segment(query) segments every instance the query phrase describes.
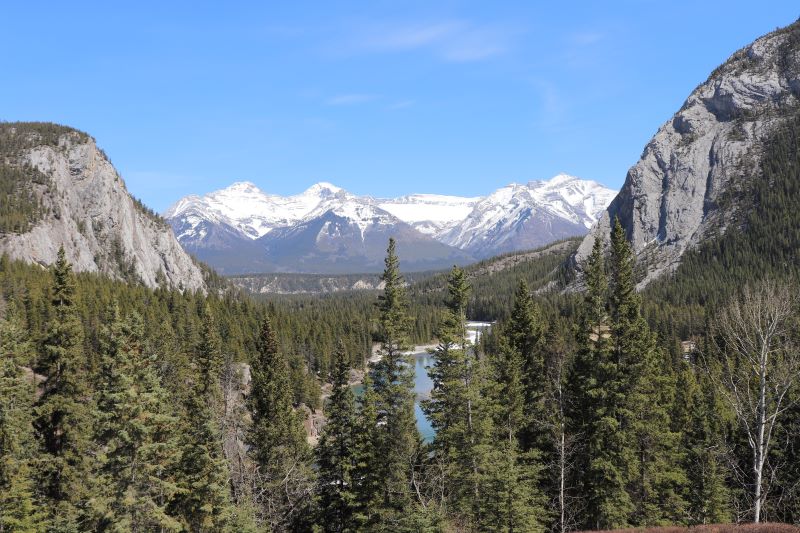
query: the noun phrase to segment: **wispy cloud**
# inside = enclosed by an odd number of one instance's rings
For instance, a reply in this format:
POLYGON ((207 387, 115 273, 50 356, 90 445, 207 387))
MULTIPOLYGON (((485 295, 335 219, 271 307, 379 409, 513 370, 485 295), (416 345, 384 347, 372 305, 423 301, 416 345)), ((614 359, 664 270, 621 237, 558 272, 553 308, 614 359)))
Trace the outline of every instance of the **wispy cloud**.
POLYGON ((509 37, 515 33, 508 28, 478 25, 462 19, 400 25, 374 22, 362 25, 355 33, 350 47, 352 51, 367 53, 427 50, 440 59, 449 62, 470 62, 488 59, 507 52, 510 47, 509 37))
POLYGON ((544 129, 551 130, 562 127, 567 113, 567 106, 561 95, 560 91, 554 82, 550 80, 539 79, 535 79, 530 81, 537 93, 539 102, 539 116, 536 122, 538 126, 544 129))
POLYGON ((561 55, 562 64, 571 68, 580 69, 593 68, 604 65, 604 56, 606 56, 612 40, 607 31, 588 30, 566 34, 564 38, 564 46, 561 55))
POLYGON ((569 35, 567 39, 568 44, 575 46, 587 46, 596 44, 606 37, 605 33, 597 31, 585 31, 583 32, 576 32, 569 35))
POLYGON ((344 106, 361 104, 372 101, 378 98, 378 95, 363 93, 348 93, 344 94, 336 95, 327 99, 326 104, 333 106, 344 106))
POLYGON ((403 100, 392 103, 388 107, 388 109, 393 110, 403 109, 411 107, 416 104, 416 100, 403 100))

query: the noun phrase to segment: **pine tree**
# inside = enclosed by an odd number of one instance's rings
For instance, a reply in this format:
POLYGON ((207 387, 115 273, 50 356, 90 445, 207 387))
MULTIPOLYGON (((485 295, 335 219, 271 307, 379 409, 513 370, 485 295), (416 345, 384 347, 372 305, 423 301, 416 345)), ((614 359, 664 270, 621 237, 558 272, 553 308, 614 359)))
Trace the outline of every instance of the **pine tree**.
POLYGON ((87 359, 83 350, 83 330, 75 297, 75 282, 71 267, 67 260, 62 246, 52 271, 52 286, 50 296, 50 310, 51 318, 44 343, 44 351, 41 357, 41 372, 47 376, 42 393, 35 407, 36 430, 43 447, 37 466, 37 475, 40 485, 39 489, 47 501, 50 514, 49 530, 70 531, 92 529, 94 496, 92 486, 91 439, 92 432, 91 403, 91 392, 87 377, 87 359))
POLYGON ((232 512, 229 485, 230 475, 223 452, 222 433, 220 421, 222 416, 222 393, 220 383, 223 359, 218 329, 210 308, 206 302, 203 312, 203 322, 200 341, 195 351, 196 371, 192 392, 187 401, 185 427, 181 433, 182 458, 179 469, 181 479, 182 493, 178 505, 191 532, 219 531, 224 528, 232 512))
POLYGON ((731 518, 730 501, 730 492, 725 483, 725 473, 721 429, 726 417, 719 406, 709 379, 701 375, 698 379, 690 363, 684 362, 680 372, 676 390, 675 413, 673 417, 673 427, 676 432, 682 430, 682 441, 680 445, 685 451, 684 468, 687 475, 685 495, 689 525, 730 522, 731 518))
POLYGON ((455 266, 448 277, 448 309, 438 333, 439 344, 434 352, 434 363, 428 372, 433 384, 430 400, 423 401, 423 409, 437 435, 434 444, 446 457, 450 452, 449 448, 455 443, 450 438, 450 432, 459 422, 459 412, 464 390, 464 372, 469 363, 466 347, 465 313, 469 289, 463 271, 455 266))
POLYGON ((513 306, 506 334, 510 346, 519 353, 522 361, 522 382, 524 389, 524 407, 527 423, 521 429, 522 448, 527 451, 535 448, 541 451, 546 447, 546 440, 542 438, 543 433, 542 428, 545 416, 544 400, 546 393, 546 386, 544 360, 544 350, 545 328, 540 311, 532 297, 527 282, 521 280, 515 293, 513 306))
POLYGON ((436 432, 432 448, 445 469, 444 490, 449 496, 444 503, 451 513, 470 527, 482 528, 487 523, 498 521, 500 509, 492 505, 496 487, 504 485, 499 480, 503 464, 502 458, 495 455, 494 441, 493 406, 487 390, 488 381, 486 362, 478 358, 475 350, 466 340, 466 308, 469 290, 465 274, 460 268, 454 266, 448 279, 447 314, 439 333, 439 345, 435 352, 435 363, 430 372, 433 384, 430 400, 423 402, 423 408, 436 432), (499 482, 493 487, 489 486, 490 482, 499 482))
POLYGON ((414 414, 414 366, 412 358, 407 352, 410 347, 409 334, 410 324, 406 295, 399 269, 399 260, 396 254, 396 244, 393 238, 389 242, 384 270, 381 279, 385 286, 378 302, 379 315, 378 332, 381 344, 380 352, 381 358, 372 368, 372 381, 375 392, 380 440, 376 468, 382 483, 381 494, 383 501, 382 506, 388 513, 401 512, 411 505, 411 474, 412 460, 419 437, 414 414))
POLYGON ((544 495, 539 487, 542 469, 539 450, 523 451, 519 437, 528 422, 525 413, 525 388, 522 382, 523 362, 518 350, 510 346, 503 340, 497 353, 490 356, 491 363, 486 394, 492 403, 494 415, 494 434, 486 466, 486 510, 481 527, 485 531, 528 532, 544 531, 548 515, 544 505, 544 495))
POLYGON ((569 388, 572 401, 570 407, 570 432, 581 436, 583 443, 577 458, 575 487, 584 500, 585 514, 583 522, 586 527, 599 529, 625 527, 633 510, 633 505, 626 490, 626 467, 629 458, 625 456, 625 438, 622 433, 622 423, 619 411, 623 399, 621 370, 612 352, 610 321, 608 314, 608 280, 606 275, 603 245, 601 239, 596 239, 585 269, 586 293, 577 336, 579 348, 569 378, 569 388))
POLYGON ((309 504, 311 488, 310 452, 300 418, 293 408, 293 396, 288 375, 288 363, 279 348, 270 320, 266 318, 263 322, 257 345, 257 350, 251 368, 252 379, 251 392, 248 399, 253 420, 248 440, 253 448, 253 457, 259 469, 259 489, 263 495, 259 501, 262 508, 262 520, 273 529, 288 529, 310 518, 306 513, 309 504))
POLYGON ((661 525, 679 523, 685 515, 685 502, 681 495, 686 482, 685 473, 681 468, 680 434, 672 430, 670 413, 673 404, 675 383, 663 352, 657 349, 655 339, 640 311, 641 302, 636 290, 634 276, 634 256, 618 218, 612 232, 611 246, 612 256, 612 288, 611 293, 613 352, 613 362, 616 377, 608 388, 620 427, 619 436, 623 436, 624 443, 617 441, 615 464, 628 477, 627 485, 634 507, 628 519, 635 525, 661 525))
POLYGON ((100 524, 101 529, 115 531, 181 531, 181 524, 168 510, 173 498, 179 489, 172 474, 179 460, 176 433, 178 429, 178 420, 169 413, 168 401, 154 368, 155 359, 142 351, 143 325, 141 317, 136 313, 123 320, 116 305, 110 311, 110 319, 104 333, 100 380, 98 388, 96 438, 100 448, 99 461, 99 477, 103 492, 103 514, 100 524))
POLYGON ((357 505, 357 511, 354 518, 361 530, 374 523, 383 501, 381 490, 381 481, 376 465, 380 464, 381 430, 378 425, 377 399, 369 373, 366 373, 363 380, 363 393, 358 400, 359 409, 356 428, 354 436, 354 453, 357 463, 353 474, 357 505))
POLYGON ((355 472, 358 466, 356 439, 357 426, 355 398, 348 379, 349 373, 348 359, 343 346, 340 342, 334 356, 332 382, 333 389, 326 408, 327 423, 315 451, 318 474, 319 523, 324 531, 336 533, 357 531, 356 515, 358 503, 355 472))
POLYGON ((0 532, 11 531, 25 533, 44 531, 43 515, 34 495, 34 482, 31 464, 34 458, 33 427, 31 423, 33 403, 33 384, 28 381, 22 365, 31 363, 31 347, 16 316, 13 312, 8 319, 0 319, 0 532))

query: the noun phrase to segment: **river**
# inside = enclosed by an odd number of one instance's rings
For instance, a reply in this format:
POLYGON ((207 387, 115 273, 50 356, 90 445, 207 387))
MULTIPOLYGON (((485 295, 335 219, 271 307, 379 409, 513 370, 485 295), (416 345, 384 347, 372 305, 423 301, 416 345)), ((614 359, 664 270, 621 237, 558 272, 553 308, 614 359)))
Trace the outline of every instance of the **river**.
MULTIPOLYGON (((427 369, 434 364, 435 357, 426 351, 422 351, 414 354, 415 368, 415 376, 414 391, 416 395, 416 399, 414 407, 418 430, 422 438, 425 442, 429 442, 433 440, 435 433, 429 421, 421 409, 420 400, 428 398, 433 387, 433 384, 427 369)), ((476 343, 481 333, 491 327, 491 323, 485 322, 467 321, 467 327, 469 340, 473 343, 476 343)))
MULTIPOLYGON (((416 396, 414 408, 417 425, 420 435, 425 442, 431 442, 435 434, 430 422, 422 411, 420 401, 429 397, 433 387, 433 383, 428 373, 428 368, 434 364, 435 356, 424 349, 413 353, 415 369, 414 391, 416 396)), ((488 330, 492 324, 488 322, 467 321, 468 338, 473 344, 477 342, 482 332, 488 330)), ((359 395, 364 391, 361 384, 353 385, 354 392, 359 395)))

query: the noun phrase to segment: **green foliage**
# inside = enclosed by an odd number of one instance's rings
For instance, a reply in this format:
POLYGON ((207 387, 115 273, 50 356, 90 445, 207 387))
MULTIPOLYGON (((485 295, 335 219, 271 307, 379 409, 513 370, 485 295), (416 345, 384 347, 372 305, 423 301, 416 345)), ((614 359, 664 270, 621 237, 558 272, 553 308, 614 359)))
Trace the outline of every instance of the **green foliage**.
MULTIPOLYGON (((507 319, 510 312, 508 302, 512 301, 515 293, 521 281, 526 282, 532 291, 541 288, 553 282, 559 286, 565 282, 568 274, 567 261, 577 248, 581 240, 579 237, 555 242, 535 250, 510 253, 489 259, 464 267, 465 275, 471 286, 471 295, 466 306, 466 314, 473 320, 483 320, 490 321, 507 319)), ((409 289, 412 307, 416 313, 418 308, 439 307, 446 305, 447 295, 447 273, 442 273, 414 283, 409 289)))
POLYGON ((203 311, 203 322, 200 339, 195 352, 196 370, 191 393, 187 399, 184 427, 180 433, 182 455, 178 469, 180 493, 176 506, 191 531, 218 531, 224 529, 233 512, 229 489, 230 473, 223 453, 221 420, 224 414, 220 381, 224 363, 221 342, 217 326, 210 308, 207 304, 203 311))
POLYGON ((77 309, 74 275, 61 247, 52 272, 53 279, 50 297, 51 322, 44 341, 41 367, 47 378, 41 395, 35 407, 36 429, 43 447, 37 466, 41 493, 49 504, 51 523, 50 528, 72 530, 88 527, 92 520, 92 463, 90 454, 92 429, 90 386, 88 379, 89 364, 82 349, 83 333, 77 309))
POLYGON ((464 271, 454 266, 448 279, 448 308, 439 336, 440 341, 435 353, 435 362, 430 372, 434 387, 429 400, 423 402, 423 409, 437 433, 431 446, 433 464, 442 477, 433 491, 441 495, 438 504, 452 520, 469 530, 492 531, 544 531, 545 515, 543 497, 538 487, 541 469, 538 452, 521 450, 518 435, 526 424, 523 362, 518 352, 505 343, 500 351, 488 359, 479 357, 478 350, 466 341, 466 305, 469 289, 464 271))
POLYGON ((572 399, 569 412, 570 433, 582 435, 581 452, 576 459, 576 478, 574 482, 578 493, 585 499, 584 525, 594 528, 626 526, 633 507, 626 490, 623 468, 623 440, 620 419, 617 411, 621 405, 619 368, 612 354, 610 323, 608 312, 608 282, 605 271, 605 260, 601 241, 597 238, 585 269, 586 291, 581 321, 577 331, 578 349, 569 377, 569 387, 572 399))
POLYGON ((257 502, 263 509, 264 520, 273 530, 295 527, 311 517, 305 515, 305 510, 310 504, 310 452, 299 416, 293 408, 288 363, 279 348, 270 320, 266 318, 261 326, 256 357, 251 367, 252 379, 252 389, 248 399, 252 413, 253 421, 248 440, 253 448, 253 457, 260 469, 259 491, 262 495, 257 502))
POLYGON ((378 337, 380 341, 379 360, 370 368, 372 384, 375 394, 379 435, 379 449, 376 455, 377 463, 372 466, 377 469, 381 487, 382 507, 387 510, 400 512, 411 503, 411 460, 419 438, 414 415, 414 364, 407 352, 410 347, 409 331, 410 327, 407 298, 399 268, 399 260, 395 252, 396 246, 394 239, 390 239, 382 278, 384 289, 378 300, 378 337))
POLYGON ((685 451, 683 458, 687 479, 685 497, 690 524, 724 523, 731 520, 732 514, 730 506, 731 494, 726 482, 727 469, 722 446, 726 416, 725 411, 718 398, 710 378, 704 372, 700 372, 688 362, 683 362, 679 371, 676 390, 675 409, 673 416, 673 431, 681 434, 682 441, 678 446, 685 451))
POLYGON ((375 525, 383 500, 381 489, 382 481, 379 470, 374 466, 379 464, 381 460, 380 454, 382 450, 382 433, 378 423, 378 417, 377 396, 369 373, 365 373, 363 382, 364 392, 358 400, 359 413, 354 438, 356 465, 353 478, 357 480, 356 489, 357 512, 354 517, 360 528, 375 525))
MULTIPOLYGON (((90 274, 73 274, 62 253, 58 262, 50 272, 0 256, 0 308, 14 309, 14 321, 0 323, 0 329, 19 339, 21 348, 12 348, 15 358, 2 357, 0 385, 0 406, 7 400, 14 402, 13 417, 15 427, 34 401, 33 376, 36 371, 39 390, 33 411, 26 420, 35 422, 35 432, 28 437, 16 431, 8 445, 24 452, 21 456, 3 454, 3 459, 13 459, 13 469, 7 469, 9 488, 0 495, 0 519, 20 530, 35 530, 44 521, 47 529, 72 531, 117 528, 170 529, 257 531, 254 517, 260 515, 249 494, 237 494, 235 510, 230 505, 231 481, 222 447, 219 372, 231 373, 237 362, 249 362, 257 344, 256 325, 267 309, 231 291, 209 296, 129 285, 90 274), (22 386, 30 406, 26 408, 15 391, 22 386), (128 476, 135 471, 136 484, 128 476)), ((289 382, 290 405, 295 397, 314 394, 315 380, 301 363, 288 372, 289 382)), ((236 408, 236 415, 245 419, 242 406, 236 408)))
POLYGON ((44 530, 43 513, 35 498, 32 462, 35 457, 35 444, 32 424, 33 394, 33 385, 22 367, 32 360, 30 344, 14 312, 9 317, 0 319, 0 531, 38 532, 44 530))
POLYGON ((542 422, 546 416, 544 402, 546 391, 544 347, 545 335, 545 326, 539 309, 532 297, 527 283, 523 280, 517 288, 510 317, 507 323, 506 335, 510 349, 517 353, 521 363, 521 378, 524 395, 524 411, 526 423, 519 427, 522 448, 527 451, 534 449, 543 451, 542 434, 542 422))
POLYGON ((354 394, 349 384, 349 364, 341 345, 335 353, 334 370, 331 381, 333 389, 326 408, 327 422, 319 443, 315 450, 315 454, 318 473, 319 522, 325 531, 339 533, 357 531, 358 495, 356 487, 357 479, 355 474, 359 464, 359 449, 357 445, 358 422, 354 394))
POLYGON ((181 531, 180 522, 168 512, 168 505, 179 489, 172 474, 179 460, 179 448, 177 444, 177 419, 169 413, 167 397, 155 370, 155 359, 143 351, 143 321, 136 313, 124 319, 120 317, 118 309, 113 307, 103 343, 104 349, 97 393, 96 442, 99 447, 98 458, 99 492, 94 496, 101 515, 99 529, 113 531, 181 531))

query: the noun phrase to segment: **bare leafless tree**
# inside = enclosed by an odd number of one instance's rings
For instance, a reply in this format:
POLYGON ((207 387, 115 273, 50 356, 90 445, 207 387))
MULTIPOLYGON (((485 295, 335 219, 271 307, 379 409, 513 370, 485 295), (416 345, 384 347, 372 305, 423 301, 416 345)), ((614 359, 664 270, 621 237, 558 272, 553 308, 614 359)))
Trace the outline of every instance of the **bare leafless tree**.
POLYGON ((733 411, 751 449, 752 486, 751 495, 754 522, 760 522, 763 502, 769 491, 770 477, 764 474, 769 471, 768 458, 773 439, 773 432, 781 417, 790 407, 789 392, 800 383, 800 359, 794 339, 795 298, 791 285, 774 281, 765 281, 756 286, 745 288, 740 297, 732 301, 717 317, 714 339, 720 362, 719 372, 713 372, 723 397, 733 411))
POLYGON ((580 500, 574 496, 570 480, 574 478, 575 459, 579 437, 568 430, 567 421, 568 398, 565 385, 569 353, 563 343, 552 342, 547 367, 548 390, 545 400, 549 417, 539 422, 542 430, 549 436, 554 452, 549 466, 556 490, 553 501, 557 514, 553 532, 564 533, 577 529, 580 510, 580 500))

